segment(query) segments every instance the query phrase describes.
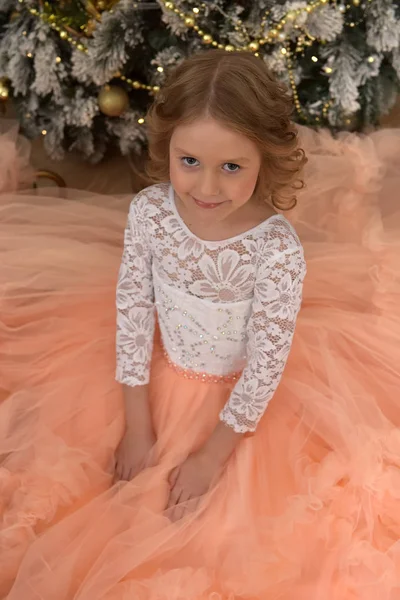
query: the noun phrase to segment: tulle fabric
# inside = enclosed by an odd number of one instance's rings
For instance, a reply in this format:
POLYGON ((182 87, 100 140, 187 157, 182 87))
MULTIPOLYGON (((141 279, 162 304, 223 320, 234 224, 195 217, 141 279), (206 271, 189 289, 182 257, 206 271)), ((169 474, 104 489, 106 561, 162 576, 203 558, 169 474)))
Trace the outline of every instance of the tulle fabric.
POLYGON ((254 436, 243 439, 218 483, 186 518, 173 524, 166 510, 168 473, 208 437, 231 390, 228 384, 191 381, 171 370, 156 339, 152 369, 150 398, 156 431, 158 463, 128 483, 112 485, 113 455, 124 427, 122 391, 114 380, 115 288, 130 197, 115 198, 68 190, 63 197, 7 191, 0 196, 0 367, 1 371, 0 436, 0 596, 10 600, 288 600, 397 600, 400 595, 400 424, 399 395, 400 285, 398 259, 400 255, 400 214, 398 202, 400 131, 381 131, 364 138, 346 134, 335 140, 327 133, 302 130, 302 140, 310 159, 306 176, 307 187, 291 217, 304 244, 308 267, 303 304, 289 361, 281 384, 254 436))

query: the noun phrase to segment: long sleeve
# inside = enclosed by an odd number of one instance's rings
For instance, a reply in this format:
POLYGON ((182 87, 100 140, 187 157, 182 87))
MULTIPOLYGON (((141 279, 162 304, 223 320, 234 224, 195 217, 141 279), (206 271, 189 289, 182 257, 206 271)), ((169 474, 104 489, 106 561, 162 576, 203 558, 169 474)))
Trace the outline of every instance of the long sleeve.
POLYGON ((294 334, 296 319, 301 305, 302 289, 306 268, 302 249, 299 243, 294 245, 292 240, 280 239, 280 249, 272 256, 260 256, 251 313, 247 326, 247 345, 246 350, 247 362, 244 370, 220 416, 221 420, 238 433, 254 432, 281 379, 290 350, 294 334))
POLYGON ((117 309, 117 334, 116 339, 117 361, 116 379, 120 382, 132 386, 148 384, 155 323, 155 313, 152 276, 152 259, 148 234, 146 235, 146 198, 139 194, 131 203, 127 224, 125 231, 124 248, 117 287, 116 303, 117 309))

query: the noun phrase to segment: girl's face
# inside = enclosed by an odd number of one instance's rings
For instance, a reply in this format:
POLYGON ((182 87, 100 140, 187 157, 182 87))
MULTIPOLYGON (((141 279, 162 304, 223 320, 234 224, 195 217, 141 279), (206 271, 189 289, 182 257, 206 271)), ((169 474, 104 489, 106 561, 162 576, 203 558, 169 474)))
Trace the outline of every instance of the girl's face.
POLYGON ((256 185, 261 163, 261 156, 256 144, 243 135, 230 129, 211 118, 202 118, 192 123, 176 127, 170 140, 170 179, 174 189, 189 215, 202 221, 222 221, 243 206, 252 198, 256 185))

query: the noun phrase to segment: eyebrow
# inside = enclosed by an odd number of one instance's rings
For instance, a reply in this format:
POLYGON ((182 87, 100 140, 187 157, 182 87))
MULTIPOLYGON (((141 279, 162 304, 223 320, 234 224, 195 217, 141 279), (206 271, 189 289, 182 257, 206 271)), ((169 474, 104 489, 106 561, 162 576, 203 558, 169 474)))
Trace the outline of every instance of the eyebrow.
MULTIPOLYGON (((222 161, 225 163, 230 163, 234 164, 238 163, 243 162, 247 163, 250 162, 250 159, 245 157, 238 157, 240 158, 235 158, 222 161)), ((181 148, 175 147, 174 150, 179 153, 185 155, 183 156, 187 156, 195 158, 197 156, 196 155, 185 150, 181 148)))

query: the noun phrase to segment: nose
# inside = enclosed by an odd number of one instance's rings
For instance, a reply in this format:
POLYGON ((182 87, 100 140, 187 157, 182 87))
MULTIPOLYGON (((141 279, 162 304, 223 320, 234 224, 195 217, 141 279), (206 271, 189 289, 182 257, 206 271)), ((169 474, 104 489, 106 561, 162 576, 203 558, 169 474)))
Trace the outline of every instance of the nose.
POLYGON ((205 198, 219 195, 220 191, 219 186, 219 180, 218 176, 215 172, 208 170, 204 170, 200 175, 200 191, 203 197, 205 198))

